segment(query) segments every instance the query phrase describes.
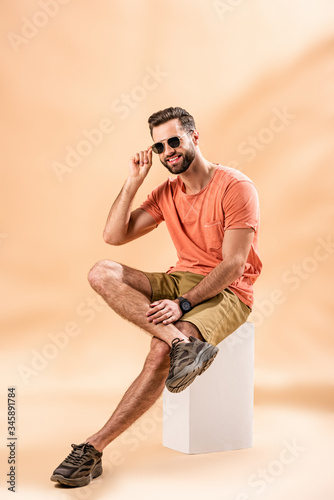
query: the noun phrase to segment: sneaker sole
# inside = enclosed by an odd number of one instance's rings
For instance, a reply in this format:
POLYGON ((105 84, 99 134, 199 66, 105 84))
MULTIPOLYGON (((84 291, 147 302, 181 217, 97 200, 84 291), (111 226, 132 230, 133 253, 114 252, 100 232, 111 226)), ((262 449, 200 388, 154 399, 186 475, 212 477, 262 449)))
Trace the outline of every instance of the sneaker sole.
POLYGON ((101 465, 97 467, 87 476, 71 479, 72 478, 67 478, 59 474, 53 474, 50 479, 52 481, 57 482, 63 485, 75 487, 85 486, 87 485, 94 479, 102 474, 103 470, 101 465))
POLYGON ((178 374, 174 378, 169 380, 168 383, 166 381, 166 388, 170 391, 168 392, 177 393, 181 392, 184 390, 192 383, 195 378, 205 372, 210 366, 214 360, 218 353, 219 349, 213 346, 200 353, 199 353, 192 364, 187 366, 178 374))

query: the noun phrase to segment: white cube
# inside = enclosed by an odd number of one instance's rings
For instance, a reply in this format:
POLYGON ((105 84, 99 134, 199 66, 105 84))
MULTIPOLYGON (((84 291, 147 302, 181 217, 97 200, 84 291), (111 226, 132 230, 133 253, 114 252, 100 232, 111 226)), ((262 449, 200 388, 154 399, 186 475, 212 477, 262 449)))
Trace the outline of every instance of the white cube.
POLYGON ((163 445, 174 450, 189 454, 218 452, 252 447, 253 441, 253 405, 254 383, 254 323, 246 322, 218 345, 219 351, 210 368, 195 380, 187 389, 180 393, 171 393, 165 388, 163 394, 163 445))

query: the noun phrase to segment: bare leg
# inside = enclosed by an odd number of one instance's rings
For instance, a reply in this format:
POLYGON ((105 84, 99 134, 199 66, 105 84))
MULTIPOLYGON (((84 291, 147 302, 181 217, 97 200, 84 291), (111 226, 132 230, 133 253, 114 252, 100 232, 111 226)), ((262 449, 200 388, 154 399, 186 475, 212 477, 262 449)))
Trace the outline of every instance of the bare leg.
MULTIPOLYGON (((170 350, 168 345, 164 342, 154 337, 151 343, 151 349, 147 357, 142 371, 126 392, 112 415, 103 428, 85 441, 93 445, 97 450, 102 452, 104 448, 131 425, 136 420, 148 410, 156 401, 162 392, 168 374, 170 363, 168 354, 170 350)), ((202 340, 203 338, 196 327, 190 323, 180 321, 175 324, 187 337, 191 335, 202 340)))
POLYGON ((170 365, 169 352, 172 338, 181 338, 187 340, 190 335, 200 339, 204 340, 197 328, 189 322, 178 321, 173 325, 155 325, 147 321, 146 312, 150 304, 151 288, 149 280, 142 272, 108 260, 98 262, 89 273, 88 279, 91 285, 106 301, 111 308, 121 316, 129 320, 152 335, 151 349, 147 357, 142 371, 126 392, 113 414, 101 430, 89 437, 86 441, 93 445, 97 450, 101 451, 153 405, 161 394, 167 377, 170 365))
POLYGON ((88 277, 90 283, 94 290, 101 295, 111 308, 119 315, 135 324, 150 334, 165 342, 171 347, 172 339, 178 338, 188 342, 188 337, 172 324, 168 325, 150 323, 147 319, 146 313, 149 308, 150 302, 151 288, 148 278, 141 272, 108 260, 97 262, 90 271, 88 277))

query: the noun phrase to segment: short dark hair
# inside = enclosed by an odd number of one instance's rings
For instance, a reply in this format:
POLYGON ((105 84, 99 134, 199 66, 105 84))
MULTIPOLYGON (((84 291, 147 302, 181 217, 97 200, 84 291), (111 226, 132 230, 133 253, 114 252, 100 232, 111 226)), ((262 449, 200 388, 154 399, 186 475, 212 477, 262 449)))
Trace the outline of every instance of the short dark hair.
POLYGON ((195 122, 193 116, 184 109, 179 107, 170 107, 154 113, 150 116, 148 120, 151 135, 153 138, 152 134, 153 128, 169 121, 177 118, 180 122, 183 129, 187 132, 191 130, 195 130, 196 128, 195 122))

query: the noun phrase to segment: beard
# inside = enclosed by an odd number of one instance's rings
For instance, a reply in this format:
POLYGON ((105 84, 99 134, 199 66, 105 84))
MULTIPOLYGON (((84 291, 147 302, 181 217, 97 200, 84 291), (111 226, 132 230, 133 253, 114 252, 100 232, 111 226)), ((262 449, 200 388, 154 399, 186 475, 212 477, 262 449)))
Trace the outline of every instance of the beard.
MULTIPOLYGON (((170 173, 174 174, 180 174, 184 172, 188 169, 195 158, 196 155, 194 146, 192 144, 191 147, 183 154, 181 154, 181 158, 178 163, 178 164, 174 166, 171 164, 169 164, 167 160, 160 160, 163 165, 168 169, 170 173)), ((172 157, 173 155, 169 156, 172 157)))

